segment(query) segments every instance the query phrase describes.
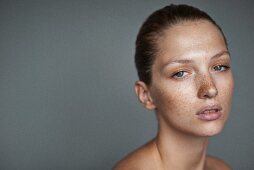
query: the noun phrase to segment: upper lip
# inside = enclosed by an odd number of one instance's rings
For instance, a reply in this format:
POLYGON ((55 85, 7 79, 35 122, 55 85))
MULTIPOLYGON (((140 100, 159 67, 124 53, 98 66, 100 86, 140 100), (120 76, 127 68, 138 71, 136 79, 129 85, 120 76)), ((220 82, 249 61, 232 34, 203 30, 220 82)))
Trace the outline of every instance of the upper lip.
POLYGON ((221 111, 222 109, 222 107, 220 105, 216 104, 212 105, 209 105, 202 108, 197 112, 197 115, 201 114, 206 111, 212 110, 221 111))

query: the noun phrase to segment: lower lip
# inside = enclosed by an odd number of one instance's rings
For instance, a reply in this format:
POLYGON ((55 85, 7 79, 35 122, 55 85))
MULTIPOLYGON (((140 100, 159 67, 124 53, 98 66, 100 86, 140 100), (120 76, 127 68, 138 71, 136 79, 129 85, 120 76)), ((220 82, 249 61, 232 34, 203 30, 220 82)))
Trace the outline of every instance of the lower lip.
POLYGON ((201 114, 198 114, 197 117, 202 120, 207 121, 211 121, 216 120, 220 118, 222 114, 219 110, 218 112, 213 112, 201 114))

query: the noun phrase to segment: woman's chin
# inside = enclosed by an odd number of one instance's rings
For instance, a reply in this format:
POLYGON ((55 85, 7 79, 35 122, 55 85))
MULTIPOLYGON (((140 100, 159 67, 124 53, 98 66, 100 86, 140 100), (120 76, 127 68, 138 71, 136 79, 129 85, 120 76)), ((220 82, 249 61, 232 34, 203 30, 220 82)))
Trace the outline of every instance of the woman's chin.
POLYGON ((200 136, 210 137, 213 136, 217 135, 222 132, 223 128, 224 128, 224 124, 222 125, 212 125, 206 126, 201 129, 200 136))

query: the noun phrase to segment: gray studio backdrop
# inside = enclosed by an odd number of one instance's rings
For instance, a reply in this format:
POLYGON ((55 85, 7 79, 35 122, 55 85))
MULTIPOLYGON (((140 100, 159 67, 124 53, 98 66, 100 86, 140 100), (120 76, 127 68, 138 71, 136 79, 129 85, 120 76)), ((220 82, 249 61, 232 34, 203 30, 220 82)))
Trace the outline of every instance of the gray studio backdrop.
POLYGON ((103 170, 109 169, 122 157, 155 136, 157 124, 154 114, 142 108, 137 101, 133 89, 134 82, 137 78, 133 60, 135 37, 142 22, 153 11, 171 3, 187 3, 198 7, 208 12, 221 26, 227 36, 232 57, 236 84, 233 106, 230 118, 223 133, 211 139, 209 153, 225 159, 236 170, 250 170, 254 168, 254 134, 253 129, 254 111, 254 83, 253 79, 254 51, 253 45, 254 35, 254 1, 205 1, 201 0, 193 1, 157 1, 152 0, 128 1, 84 1, 71 0, 67 1, 45 1, 41 0, 27 1, 0 0, 0 6, 0 166, 0 170, 103 170))

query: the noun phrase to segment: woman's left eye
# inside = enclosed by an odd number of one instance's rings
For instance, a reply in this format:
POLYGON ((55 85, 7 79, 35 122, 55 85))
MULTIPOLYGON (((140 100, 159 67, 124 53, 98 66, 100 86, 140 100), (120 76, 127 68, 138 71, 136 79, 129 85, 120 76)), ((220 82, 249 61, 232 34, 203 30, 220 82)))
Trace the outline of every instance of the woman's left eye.
POLYGON ((218 66, 214 66, 213 69, 216 71, 225 71, 229 69, 231 67, 224 65, 216 65, 218 66))

